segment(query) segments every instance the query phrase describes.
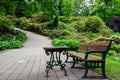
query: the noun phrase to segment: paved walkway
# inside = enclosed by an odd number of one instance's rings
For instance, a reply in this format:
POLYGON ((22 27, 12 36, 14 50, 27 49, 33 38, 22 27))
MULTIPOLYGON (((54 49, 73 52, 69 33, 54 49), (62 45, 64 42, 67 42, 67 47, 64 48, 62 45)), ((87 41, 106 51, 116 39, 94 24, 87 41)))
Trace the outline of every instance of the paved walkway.
MULTIPOLYGON (((25 31, 25 34, 26 32, 28 38, 26 42, 24 43, 24 47, 19 49, 14 49, 2 51, 0 53, 0 80, 81 80, 81 76, 83 75, 84 69, 72 69, 70 68, 71 64, 70 63, 66 63, 66 68, 68 75, 69 76, 64 76, 63 72, 59 70, 59 67, 54 67, 54 69, 49 72, 49 78, 45 77, 45 73, 46 61, 50 60, 49 59, 49 57, 45 55, 45 53, 43 49, 43 47, 52 46, 51 44, 51 40, 47 37, 35 34, 34 33, 25 31)), ((100 75, 94 72, 90 71, 89 71, 89 73, 88 75, 93 76, 100 75)), ((64 61, 65 60, 65 56, 62 56, 62 60, 64 61)), ((84 80, 93 80, 93 79, 94 78, 91 78, 87 79, 84 80)), ((94 80, 100 80, 100 79, 96 77, 94 80)))

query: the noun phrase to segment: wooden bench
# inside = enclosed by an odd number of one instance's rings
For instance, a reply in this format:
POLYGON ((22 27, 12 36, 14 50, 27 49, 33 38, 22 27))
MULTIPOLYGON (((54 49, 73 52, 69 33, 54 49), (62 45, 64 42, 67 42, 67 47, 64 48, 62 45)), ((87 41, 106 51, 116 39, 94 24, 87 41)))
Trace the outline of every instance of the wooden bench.
POLYGON ((106 56, 110 48, 112 41, 113 40, 109 40, 105 41, 93 42, 85 42, 81 43, 79 48, 78 48, 77 52, 68 52, 68 55, 71 55, 73 59, 73 63, 72 68, 74 68, 76 62, 77 63, 79 61, 84 61, 84 64, 85 70, 84 74, 82 78, 87 78, 88 69, 91 68, 101 68, 102 70, 102 76, 103 78, 107 78, 105 72, 105 62, 106 56))

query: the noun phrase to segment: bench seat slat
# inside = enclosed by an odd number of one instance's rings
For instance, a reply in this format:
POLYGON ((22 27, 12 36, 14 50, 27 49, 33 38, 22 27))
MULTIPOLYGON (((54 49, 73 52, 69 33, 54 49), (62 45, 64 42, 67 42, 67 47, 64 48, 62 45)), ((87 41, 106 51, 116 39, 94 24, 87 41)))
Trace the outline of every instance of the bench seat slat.
MULTIPOLYGON (((88 57, 87 61, 90 62, 94 62, 92 61, 97 62, 104 62, 104 60, 92 57, 88 57)), ((86 55, 82 54, 81 54, 73 52, 69 52, 70 55, 80 58, 84 60, 84 56, 86 55)))

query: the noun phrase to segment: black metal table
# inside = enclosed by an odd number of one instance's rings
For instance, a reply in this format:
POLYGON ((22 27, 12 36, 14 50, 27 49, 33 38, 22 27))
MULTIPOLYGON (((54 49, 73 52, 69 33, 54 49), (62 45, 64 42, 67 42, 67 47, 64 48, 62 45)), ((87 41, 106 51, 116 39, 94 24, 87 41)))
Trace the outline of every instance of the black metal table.
POLYGON ((50 61, 47 61, 46 71, 46 75, 48 78, 48 73, 50 69, 53 69, 53 66, 60 66, 60 68, 63 72, 64 70, 64 75, 67 76, 67 72, 65 68, 66 65, 63 63, 62 62, 61 58, 61 54, 66 54, 68 51, 68 47, 45 47, 42 49, 44 49, 47 56, 50 56, 50 61))

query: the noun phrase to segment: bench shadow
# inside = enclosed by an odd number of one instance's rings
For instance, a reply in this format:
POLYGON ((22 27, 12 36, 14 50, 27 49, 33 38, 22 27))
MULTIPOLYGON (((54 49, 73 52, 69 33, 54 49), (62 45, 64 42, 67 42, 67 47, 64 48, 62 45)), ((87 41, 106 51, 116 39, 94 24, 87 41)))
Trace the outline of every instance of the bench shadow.
POLYGON ((103 78, 103 76, 86 76, 88 77, 84 79, 106 79, 108 78, 103 78))

